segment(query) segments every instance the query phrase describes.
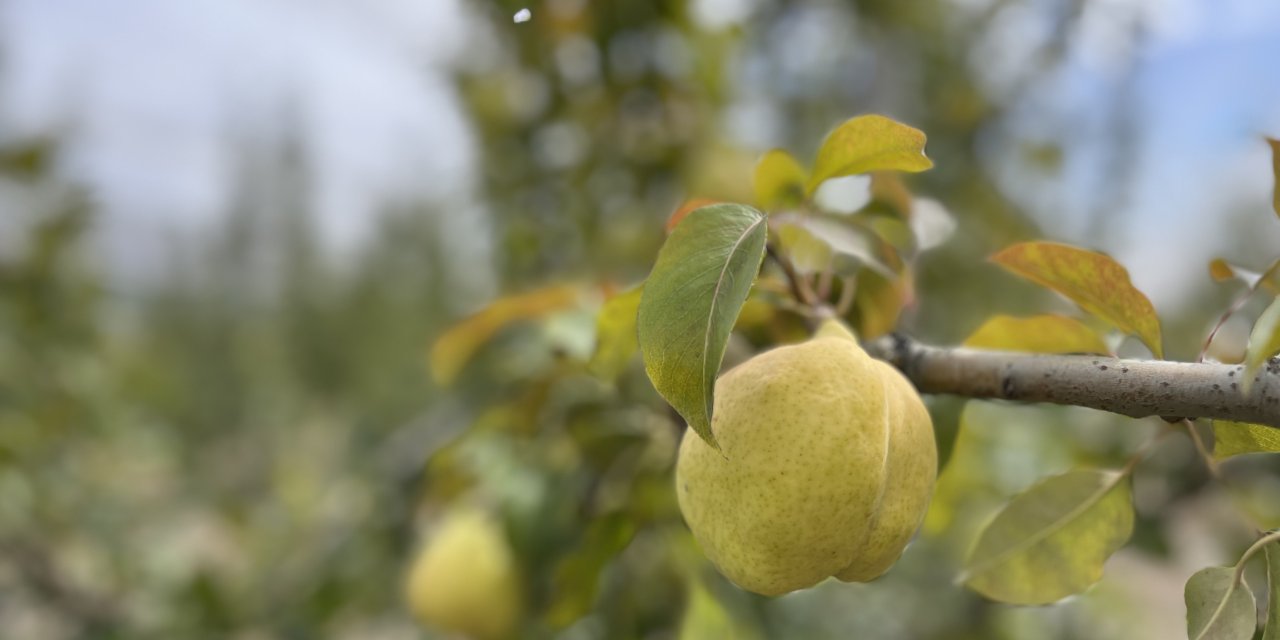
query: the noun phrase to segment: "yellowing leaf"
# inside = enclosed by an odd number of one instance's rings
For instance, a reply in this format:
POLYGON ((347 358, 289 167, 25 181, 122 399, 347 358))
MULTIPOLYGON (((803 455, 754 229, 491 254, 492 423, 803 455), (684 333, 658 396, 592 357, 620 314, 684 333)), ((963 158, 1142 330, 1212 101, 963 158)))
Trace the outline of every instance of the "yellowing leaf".
POLYGON ((991 599, 1014 604, 1047 604, 1084 591, 1101 578, 1104 562, 1131 536, 1134 518, 1129 487, 1119 473, 1090 470, 1077 470, 1046 479, 1013 499, 987 527, 980 536, 966 564, 966 585, 991 599))
POLYGON ((1266 560, 1269 590, 1269 606, 1262 640, 1280 640, 1280 543, 1271 543, 1263 548, 1266 560))
POLYGON ((854 303, 856 318, 855 326, 857 335, 867 340, 875 338, 890 332, 895 328, 903 310, 914 302, 914 280, 910 267, 905 267, 900 274, 890 278, 870 270, 864 270, 858 274, 854 303))
POLYGON ((779 149, 774 149, 765 153, 755 167, 754 176, 754 185, 757 203, 762 209, 769 211, 798 204, 803 200, 806 177, 806 172, 796 159, 786 151, 779 149))
POLYGON ((579 296, 579 289, 573 285, 555 285, 526 293, 498 299, 482 310, 456 324, 437 339, 430 352, 429 363, 435 381, 442 385, 449 385, 478 350, 504 328, 516 322, 538 318, 576 303, 579 296))
POLYGON ((1255 323, 1251 332, 1245 358, 1246 369, 1244 379, 1247 389, 1255 374, 1268 359, 1280 352, 1280 298, 1276 298, 1261 315, 1255 323))
POLYGON ((637 315, 639 343, 647 374, 656 389, 686 420, 691 428, 713 447, 717 447, 711 428, 714 386, 731 330, 750 290, 764 256, 767 231, 765 216, 751 207, 733 204, 720 204, 696 209, 679 223, 664 244, 644 288, 637 315))
POLYGON ((1273 295, 1280 295, 1280 260, 1275 261, 1265 272, 1259 273, 1228 262, 1220 258, 1211 261, 1209 267, 1210 275, 1217 283, 1230 279, 1238 279, 1251 288, 1264 288, 1273 295))
POLYGON ((1187 630, 1189 640, 1248 640, 1253 637, 1257 621, 1256 607, 1252 593, 1246 583, 1236 580, 1235 567, 1209 567, 1194 574, 1186 583, 1184 594, 1187 611, 1187 630))
POLYGON ((1006 315, 997 315, 990 318, 964 341, 964 346, 979 348, 1038 353, 1072 353, 1109 354, 1107 346, 1096 332, 1074 318, 1055 314, 1047 314, 1023 318, 1019 318, 1006 315))
POLYGON ((1212 279, 1216 282, 1221 282, 1225 280, 1230 279, 1236 276, 1235 271, 1231 265, 1221 258, 1214 258, 1209 265, 1209 272, 1212 279))
POLYGON ((1280 453, 1280 429, 1254 424, 1225 421, 1213 421, 1213 427, 1215 443, 1214 448, 1214 456, 1218 459, 1224 459, 1237 455, 1253 453, 1280 453))
POLYGON ((617 377, 638 349, 637 326, 637 313, 644 285, 638 285, 607 300, 598 312, 596 320, 596 339, 595 348, 588 366, 592 373, 604 379, 612 380, 617 377))
POLYGON ((1103 254, 1061 244, 1046 242, 1028 242, 1011 246, 992 256, 991 260, 1015 274, 1060 293, 1077 304, 1087 312, 1142 340, 1157 358, 1163 358, 1160 324, 1154 308, 1147 297, 1132 285, 1127 270, 1113 259, 1103 254))
POLYGON ((1267 137, 1267 141, 1270 146, 1272 153, 1273 177, 1273 209, 1277 215, 1280 215, 1280 140, 1267 137))
POLYGON ((923 132, 880 115, 863 115, 851 119, 840 125, 827 136, 818 152, 811 177, 806 187, 806 193, 812 194, 821 183, 831 178, 885 170, 917 172, 932 168, 932 162, 924 153, 926 137, 923 132))

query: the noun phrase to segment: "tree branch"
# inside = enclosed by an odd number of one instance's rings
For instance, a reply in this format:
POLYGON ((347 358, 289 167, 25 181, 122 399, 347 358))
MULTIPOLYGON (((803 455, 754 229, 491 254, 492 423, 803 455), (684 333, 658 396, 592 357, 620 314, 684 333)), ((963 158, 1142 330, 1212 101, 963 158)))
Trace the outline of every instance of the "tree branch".
POLYGON ((1238 365, 1123 359, 1103 356, 1033 354, 960 348, 942 348, 923 345, 900 335, 889 335, 863 344, 869 354, 893 364, 923 393, 947 394, 1028 402, 1040 402, 1087 407, 1134 417, 1159 416, 1172 421, 1184 418, 1206 418, 1246 422, 1280 428, 1280 359, 1272 358, 1257 372, 1247 393, 1243 389, 1244 366, 1238 365))

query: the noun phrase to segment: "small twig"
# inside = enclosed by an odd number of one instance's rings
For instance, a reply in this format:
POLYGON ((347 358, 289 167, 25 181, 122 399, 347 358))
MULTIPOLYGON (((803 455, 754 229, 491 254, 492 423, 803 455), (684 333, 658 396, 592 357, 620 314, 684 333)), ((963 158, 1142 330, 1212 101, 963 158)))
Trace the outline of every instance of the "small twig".
POLYGON ((766 245, 767 254, 781 268, 788 283, 792 294, 796 301, 802 304, 812 306, 818 304, 818 298, 810 288, 808 282, 798 274, 793 265, 787 257, 779 252, 771 245, 766 245))
POLYGON ((856 279, 850 275, 841 279, 842 282, 840 294, 835 307, 835 312, 838 317, 845 317, 852 308, 855 299, 856 287, 856 279))
POLYGON ((1258 285, 1255 283, 1233 301, 1231 305, 1218 320, 1208 335, 1197 357, 1196 362, 1203 362, 1210 347, 1217 334, 1233 314, 1240 310, 1254 294, 1258 285))
POLYGON ((1198 453, 1204 462, 1211 477, 1220 482, 1223 480, 1219 465, 1217 461, 1208 450, 1203 440, 1196 429, 1193 421, 1183 418, 1182 422, 1198 453))
POLYGON ((1238 583, 1241 579, 1246 564, 1251 557, 1268 544, 1280 541, 1280 530, 1274 530, 1259 538, 1243 554, 1237 564, 1234 576, 1234 580, 1238 583))
POLYGON ((769 258, 782 269, 782 275, 786 275, 787 287, 791 289, 791 297, 803 305, 813 305, 813 298, 805 295, 808 288, 808 283, 801 285, 804 281, 796 271, 795 266, 773 247, 773 244, 765 244, 764 249, 768 254, 769 258))
POLYGON ((817 280, 817 294, 820 300, 827 301, 830 295, 834 276, 833 270, 829 266, 819 273, 817 280))

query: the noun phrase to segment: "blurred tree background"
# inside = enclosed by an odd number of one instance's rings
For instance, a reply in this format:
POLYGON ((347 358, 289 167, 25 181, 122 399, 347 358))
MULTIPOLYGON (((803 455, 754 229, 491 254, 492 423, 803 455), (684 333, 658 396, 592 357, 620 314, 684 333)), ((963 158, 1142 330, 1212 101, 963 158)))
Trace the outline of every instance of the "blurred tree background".
MULTIPOLYGON (((946 479, 918 541, 889 576, 869 585, 830 584, 770 601, 737 591, 706 565, 676 511, 670 476, 682 425, 653 391, 636 361, 601 376, 592 363, 596 311, 604 298, 644 278, 662 241, 666 217, 688 197, 751 201, 750 170, 761 151, 779 146, 807 158, 830 127, 853 114, 881 112, 926 131, 936 170, 908 178, 911 191, 942 201, 960 223, 954 239, 925 258, 898 328, 929 342, 957 344, 991 313, 1023 313, 1057 304, 1026 285, 997 277, 984 258, 1012 241, 1046 235, 1110 250, 1143 240, 1123 237, 1127 192, 1141 168, 1134 72, 1149 27, 1143 3, 981 0, 515 2, 488 0, 467 5, 468 46, 449 69, 473 134, 479 187, 473 202, 391 197, 377 203, 374 233, 338 258, 327 248, 315 221, 317 188, 307 136, 282 117, 275 143, 236 135, 233 193, 213 232, 174 240, 178 247, 145 283, 120 284, 95 248, 94 233, 107 213, 61 159, 75 128, 0 137, 0 630, 14 638, 437 638, 412 622, 400 587, 423 533, 456 505, 478 506, 498 516, 518 560, 524 609, 521 638, 1162 638, 1181 631, 1181 585, 1196 565, 1224 561, 1248 540, 1249 529, 1223 505, 1241 504, 1263 522, 1280 523, 1274 462, 1252 459, 1225 466, 1234 495, 1203 490, 1207 477, 1187 443, 1170 441, 1135 480, 1139 522, 1133 547, 1117 555, 1104 582, 1087 595, 1052 607, 1023 610, 990 603, 952 584, 957 560, 984 516, 1044 473, 1079 463, 1118 461, 1151 427, 1087 410, 973 406, 948 398, 931 398, 946 479), (1110 90, 1083 113, 1048 90, 1101 22, 1118 63, 1110 90), (500 293, 506 310, 446 330, 500 293), (451 371, 433 378, 428 352, 442 334, 454 352, 434 355, 451 371), (1083 138, 1091 156, 1083 175, 1065 175, 1083 138), (473 219, 462 239, 450 218, 473 219), (952 442, 963 419, 970 441, 952 442)), ((1177 308, 1162 308, 1171 359, 1190 359, 1229 293, 1204 277, 1183 283, 1177 308)), ((1254 231, 1265 203, 1225 192, 1218 201, 1238 222, 1204 221, 1204 229, 1230 236, 1235 261, 1260 264, 1274 236, 1254 231)), ((730 361, 797 335, 797 318, 766 317, 731 346, 730 361)), ((1224 359, 1243 345, 1228 326, 1224 359)))

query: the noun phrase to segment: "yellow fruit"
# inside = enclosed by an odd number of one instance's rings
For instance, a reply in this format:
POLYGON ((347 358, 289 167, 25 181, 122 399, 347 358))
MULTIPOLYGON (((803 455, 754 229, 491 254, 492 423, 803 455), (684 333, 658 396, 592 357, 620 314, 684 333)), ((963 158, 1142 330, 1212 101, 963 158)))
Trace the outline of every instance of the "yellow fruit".
POLYGON ((847 581, 869 581, 881 575, 895 562, 924 517, 936 476, 936 448, 930 418, 913 386, 892 367, 868 356, 840 323, 830 320, 810 341, 764 352, 724 374, 717 383, 712 427, 723 452, 717 452, 689 429, 682 440, 676 474, 678 500, 682 513, 704 552, 723 574, 744 589, 766 595, 778 595, 813 585, 831 576, 847 581))
POLYGON ((500 525, 488 515, 475 509, 463 508, 447 515, 414 560, 405 584, 406 599, 413 614, 424 624, 472 638, 486 640, 512 636, 520 617, 521 599, 515 559, 500 525))

